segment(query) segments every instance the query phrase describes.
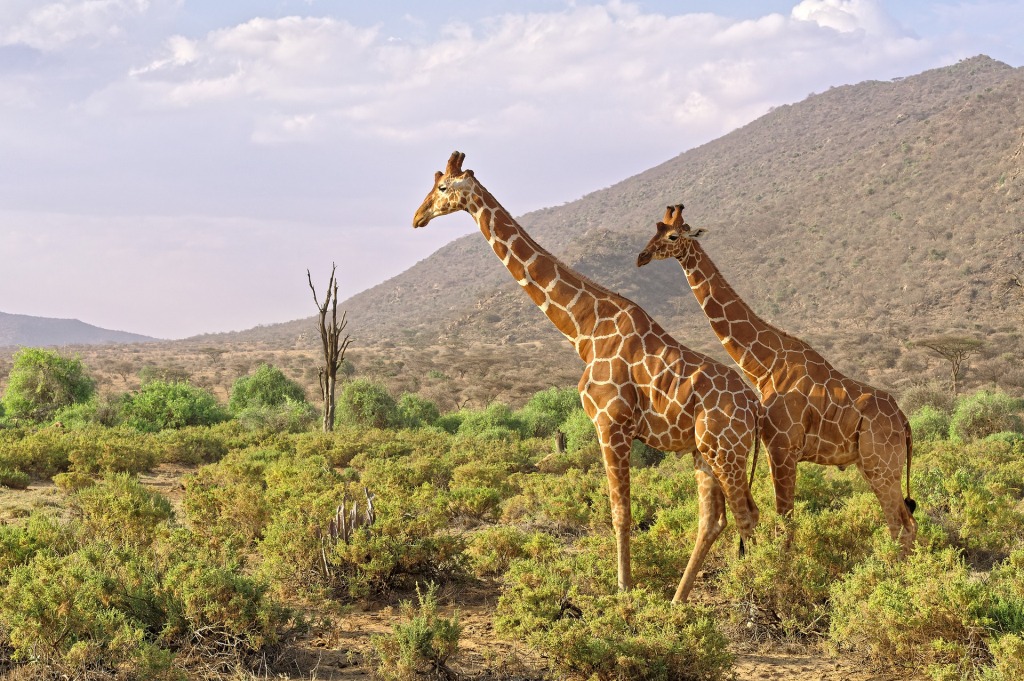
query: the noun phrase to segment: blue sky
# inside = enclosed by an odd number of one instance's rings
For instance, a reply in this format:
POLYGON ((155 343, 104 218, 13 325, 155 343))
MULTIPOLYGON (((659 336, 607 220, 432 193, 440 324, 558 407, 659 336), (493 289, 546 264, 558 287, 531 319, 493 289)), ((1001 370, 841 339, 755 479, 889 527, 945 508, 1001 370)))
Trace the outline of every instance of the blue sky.
POLYGON ((455 1, 362 3, 313 0, 4 0, 0 5, 0 312, 81 319, 92 324, 169 338, 239 329, 308 316, 312 307, 304 271, 325 280, 332 260, 338 263, 343 298, 399 273, 452 239, 476 229, 467 215, 452 216, 413 233, 410 217, 450 152, 457 147, 489 188, 513 214, 567 202, 635 174, 741 126, 777 106, 838 85, 904 76, 983 53, 1019 68, 1024 62, 1024 2, 829 0, 742 2, 455 1))

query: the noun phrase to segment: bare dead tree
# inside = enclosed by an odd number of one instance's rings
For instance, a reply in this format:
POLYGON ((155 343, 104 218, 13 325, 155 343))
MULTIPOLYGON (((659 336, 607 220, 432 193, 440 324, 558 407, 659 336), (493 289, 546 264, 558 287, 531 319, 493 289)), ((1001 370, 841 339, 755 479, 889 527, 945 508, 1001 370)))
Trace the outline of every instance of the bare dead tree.
POLYGON ((337 313, 338 289, 335 274, 337 265, 333 264, 324 302, 320 303, 308 269, 307 278, 316 304, 319 310, 318 326, 321 339, 324 364, 318 367, 319 384, 324 407, 323 412, 323 432, 330 432, 334 430, 337 374, 339 367, 344 359, 345 351, 352 341, 349 334, 341 335, 347 325, 346 315, 344 311, 339 322, 337 313), (330 309, 330 318, 327 317, 330 309))
POLYGON ((965 361, 980 350, 983 344, 981 340, 968 337, 952 335, 945 335, 927 338, 913 342, 912 345, 928 349, 950 362, 950 369, 951 391, 954 397, 958 394, 958 381, 965 361))

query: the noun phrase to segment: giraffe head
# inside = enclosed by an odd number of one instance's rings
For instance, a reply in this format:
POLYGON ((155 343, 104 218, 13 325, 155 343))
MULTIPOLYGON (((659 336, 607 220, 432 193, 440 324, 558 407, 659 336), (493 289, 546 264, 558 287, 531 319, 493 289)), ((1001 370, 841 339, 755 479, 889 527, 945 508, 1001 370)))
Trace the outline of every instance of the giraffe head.
POLYGON ((415 214, 413 221, 413 227, 424 227, 434 218, 468 208, 475 184, 474 174, 472 170, 462 170, 462 164, 465 157, 464 153, 456 151, 451 154, 444 172, 439 171, 435 173, 434 185, 415 214))
POLYGON ((702 228, 694 230, 682 218, 683 204, 674 205, 667 207, 663 221, 657 223, 657 232, 638 256, 637 266, 642 267, 653 260, 678 257, 684 255, 691 246, 692 240, 698 238, 707 231, 702 228))

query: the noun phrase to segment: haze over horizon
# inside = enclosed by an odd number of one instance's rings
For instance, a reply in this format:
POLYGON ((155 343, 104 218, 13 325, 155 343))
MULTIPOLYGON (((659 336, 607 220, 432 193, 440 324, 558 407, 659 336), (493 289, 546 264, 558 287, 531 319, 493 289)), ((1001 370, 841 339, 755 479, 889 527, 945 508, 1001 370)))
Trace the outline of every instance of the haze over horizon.
POLYGON ((193 0, 11 1, 0 7, 0 253, 0 312, 80 320, 97 326, 166 338, 244 329, 309 316, 315 311, 305 277, 306 267, 321 288, 335 260, 342 299, 400 273, 450 240, 476 229, 469 216, 453 216, 413 232, 411 216, 453 148, 467 153, 467 163, 513 214, 564 203, 628 177, 738 128, 778 106, 839 85, 908 76, 982 53, 1018 68, 1024 61, 1024 48, 1017 34, 1024 18, 1021 3, 828 0, 716 3, 633 2, 529 1, 509 12, 498 2, 378 3, 369 6, 302 0, 200 3, 193 0))

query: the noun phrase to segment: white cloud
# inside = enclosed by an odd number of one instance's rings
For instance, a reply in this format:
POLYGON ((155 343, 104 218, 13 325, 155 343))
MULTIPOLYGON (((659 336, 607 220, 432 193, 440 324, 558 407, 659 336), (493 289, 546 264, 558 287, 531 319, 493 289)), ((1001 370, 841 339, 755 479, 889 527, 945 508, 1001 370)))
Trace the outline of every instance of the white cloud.
POLYGON ((660 15, 642 13, 638 6, 615 2, 604 5, 571 5, 559 12, 498 16, 474 25, 451 22, 429 43, 392 42, 375 27, 362 28, 334 18, 259 18, 194 39, 173 38, 150 63, 131 70, 127 82, 112 90, 125 106, 189 108, 215 102, 243 107, 252 121, 251 140, 270 143, 364 136, 381 139, 412 138, 448 124, 467 134, 519 136, 545 134, 580 138, 642 124, 703 139, 726 131, 774 105, 815 90, 823 70, 833 74, 834 82, 846 82, 886 71, 895 53, 905 59, 928 53, 928 43, 906 36, 874 0, 803 0, 787 17, 776 14, 741 22, 709 14, 660 15), (528 112, 517 125, 514 113, 528 112))
POLYGON ((55 50, 69 43, 80 40, 106 41, 121 34, 124 22, 140 17, 152 8, 150 0, 65 0, 41 4, 30 0, 6 0, 0 10, 0 45, 12 45, 19 44, 45 51, 55 50))

